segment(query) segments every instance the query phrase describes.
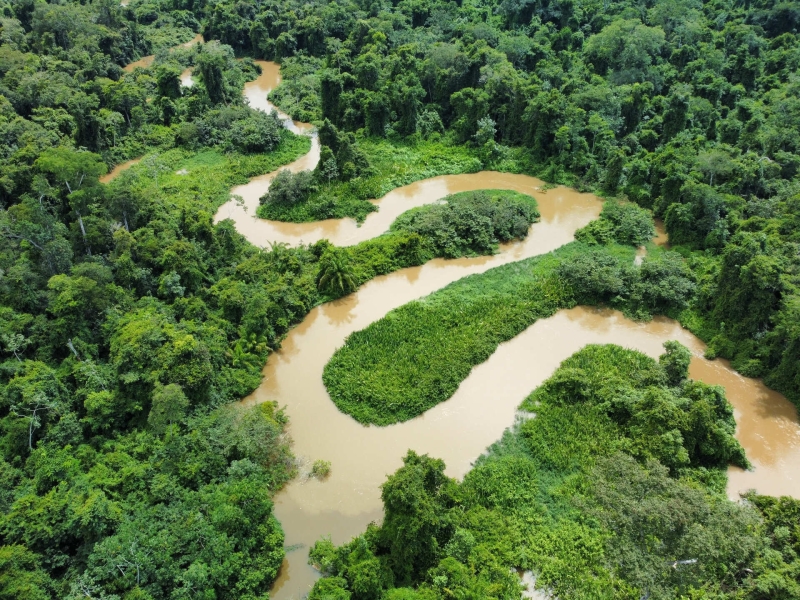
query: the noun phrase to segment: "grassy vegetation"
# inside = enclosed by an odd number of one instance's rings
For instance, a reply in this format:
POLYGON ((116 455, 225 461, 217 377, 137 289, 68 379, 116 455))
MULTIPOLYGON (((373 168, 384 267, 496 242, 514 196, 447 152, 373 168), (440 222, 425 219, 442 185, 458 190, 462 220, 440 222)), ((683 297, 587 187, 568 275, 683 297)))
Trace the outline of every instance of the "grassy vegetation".
POLYGON ((350 217, 362 222, 369 213, 376 211, 377 207, 369 201, 383 196, 394 189, 420 180, 446 174, 474 173, 482 169, 482 163, 473 150, 462 146, 456 146, 440 141, 391 141, 384 139, 371 138, 359 141, 358 147, 368 158, 370 165, 370 174, 343 182, 338 181, 323 185, 305 201, 290 205, 277 205, 265 204, 258 208, 258 216, 267 219, 296 222, 309 222, 322 219, 350 217))
POLYGON ((273 171, 283 165, 290 163, 309 151, 311 139, 282 130, 280 143, 272 152, 260 154, 226 153, 213 149, 196 152, 177 148, 158 153, 151 153, 143 157, 140 163, 123 172, 109 184, 115 190, 135 188, 153 197, 163 197, 164 201, 179 206, 184 206, 188 203, 201 206, 208 211, 213 211, 230 199, 230 189, 234 186, 246 183, 252 177, 273 171))

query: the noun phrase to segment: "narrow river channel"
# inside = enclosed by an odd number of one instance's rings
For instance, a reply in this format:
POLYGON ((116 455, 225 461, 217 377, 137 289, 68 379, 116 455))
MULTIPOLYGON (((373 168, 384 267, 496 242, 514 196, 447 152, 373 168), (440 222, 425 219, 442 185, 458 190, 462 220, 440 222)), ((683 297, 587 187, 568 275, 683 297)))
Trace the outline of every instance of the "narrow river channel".
MULTIPOLYGON (((456 191, 501 188, 530 193, 538 199, 542 216, 525 241, 504 245, 498 255, 471 259, 439 260, 374 279, 343 299, 317 307, 287 336, 280 350, 269 356, 261 386, 242 403, 250 404, 273 400, 286 407, 295 454, 303 461, 330 460, 333 471, 325 481, 300 477, 289 483, 275 498, 276 515, 284 527, 289 552, 270 596, 277 599, 302 598, 319 575, 307 565, 308 547, 323 535, 330 535, 335 543, 342 543, 361 532, 369 522, 381 520, 380 483, 401 465, 401 458, 409 448, 444 459, 450 476, 463 477, 473 461, 517 419, 516 408, 525 396, 551 374, 564 359, 589 343, 615 343, 657 357, 665 340, 679 340, 694 352, 689 375, 704 382, 723 386, 735 410, 738 437, 755 469, 749 472, 730 468, 728 494, 735 499, 740 492, 753 487, 763 494, 800 496, 800 478, 795 467, 800 461, 800 429, 795 408, 784 397, 755 380, 737 375, 725 361, 703 359, 703 343, 671 319, 657 318, 648 323, 635 323, 614 311, 585 307, 564 310, 529 327, 525 332, 503 345, 484 363, 474 368, 452 398, 413 420, 388 427, 365 427, 338 411, 329 398, 321 380, 323 367, 349 334, 376 321, 392 309, 436 291, 455 280, 503 264, 550 251, 572 240, 575 231, 598 216, 602 202, 596 197, 560 187, 541 192, 542 181, 526 176, 486 172, 467 175, 438 177, 399 188, 377 202, 380 208, 360 228, 350 219, 304 224, 279 223, 255 219, 255 209, 275 173, 260 176, 232 190, 245 203, 228 202, 219 209, 216 220, 232 218, 241 233, 259 247, 278 240, 294 245, 326 238, 338 245, 349 245, 381 234, 398 214, 412 207, 432 202, 456 191)), ((263 75, 247 85, 244 92, 253 108, 271 110, 266 94, 280 82, 279 66, 259 60, 263 75)), ((315 167, 320 152, 314 137, 311 152, 286 167, 296 171, 315 167)), ((290 121, 284 114, 285 124, 297 133, 310 132, 310 126, 290 121)))

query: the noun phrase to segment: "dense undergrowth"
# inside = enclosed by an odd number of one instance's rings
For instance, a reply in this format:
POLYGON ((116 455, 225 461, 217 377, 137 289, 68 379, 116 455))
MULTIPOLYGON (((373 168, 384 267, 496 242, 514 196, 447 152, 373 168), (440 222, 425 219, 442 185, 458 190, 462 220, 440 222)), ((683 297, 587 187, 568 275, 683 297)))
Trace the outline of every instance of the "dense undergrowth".
MULTIPOLYGON (((654 248, 639 267, 634 265, 632 247, 611 243, 604 245, 574 242, 549 254, 505 265, 457 281, 427 297, 396 309, 363 330, 353 333, 325 367, 323 379, 331 397, 338 407, 361 422, 383 425, 406 420, 449 398, 475 365, 485 361, 501 343, 514 337, 537 320, 578 304, 607 304, 642 319, 655 314, 676 314, 686 306, 694 288, 691 274, 679 255, 654 248)), ((635 206, 607 203, 599 222, 612 224, 621 211, 629 216, 618 234, 625 239, 652 236, 653 226, 645 211, 635 206), (644 228, 633 235, 630 231, 643 224, 644 228)), ((612 232, 615 225, 601 225, 604 231, 612 232)), ((591 224, 583 231, 596 231, 598 226, 591 224)))
POLYGON ((640 353, 611 345, 585 347, 563 363, 520 407, 536 415, 518 423, 478 461, 460 484, 444 475, 442 461, 408 452, 402 467, 381 487, 385 516, 382 526, 371 525, 364 534, 337 548, 324 538, 313 547, 310 560, 325 574, 309 595, 309 600, 338 599, 435 600, 449 598, 518 599, 521 593, 517 570, 534 570, 538 587, 560 598, 693 599, 792 597, 799 590, 792 574, 797 567, 797 530, 791 523, 800 510, 800 501, 751 496, 748 503, 729 502, 724 494, 727 462, 745 464, 743 449, 734 438, 732 410, 720 388, 686 379, 691 353, 678 343, 670 342, 658 362, 640 353))

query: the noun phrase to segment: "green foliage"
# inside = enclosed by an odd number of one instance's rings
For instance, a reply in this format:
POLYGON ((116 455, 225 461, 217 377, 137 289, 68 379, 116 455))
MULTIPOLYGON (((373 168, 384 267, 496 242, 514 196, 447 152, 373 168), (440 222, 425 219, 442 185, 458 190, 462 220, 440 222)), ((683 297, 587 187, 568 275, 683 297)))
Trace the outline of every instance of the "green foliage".
POLYGON ((0 546, 0 600, 50 600, 52 596, 52 582, 49 576, 42 570, 37 556, 23 546, 17 545, 0 546))
MULTIPOLYGON (((732 8, 710 3, 655 1, 645 7, 626 1, 610 6, 499 1, 488 7, 440 2, 377 8, 344 0, 311 9, 289 1, 298 16, 295 24, 272 23, 270 15, 285 9, 286 0, 276 10, 270 2, 255 11, 266 24, 250 30, 229 25, 238 18, 230 0, 214 11, 208 30, 244 50, 282 59, 287 76, 277 97, 292 114, 321 122, 328 119, 338 132, 365 136, 357 142, 370 158, 374 174, 356 178, 359 187, 339 184, 291 211, 273 211, 269 217, 298 221, 347 216, 363 219, 372 206, 361 200, 379 196, 393 172, 374 161, 370 144, 399 147, 448 141, 439 156, 446 156, 461 143, 486 167, 536 173, 548 180, 626 197, 665 220, 672 244, 720 255, 732 244, 743 246, 742 234, 768 236, 758 259, 741 279, 737 269, 755 256, 753 248, 734 250, 738 258, 708 282, 706 301, 696 307, 697 333, 748 375, 766 375, 788 395, 798 401, 796 336, 786 329, 797 290, 796 224, 800 143, 793 132, 798 129, 798 85, 793 75, 799 65, 795 10, 787 4, 740 4, 732 8), (732 304, 752 318, 739 319, 732 304)), ((588 243, 642 243, 648 239, 635 220, 619 239, 604 220, 591 224, 578 238, 588 243)), ((422 161, 414 178, 433 174, 422 161)), ((435 173, 465 172, 454 164, 435 173)))
POLYGON ((311 472, 311 476, 316 477, 320 479, 324 479, 330 474, 331 468, 331 462, 320 459, 313 462, 311 472))
POLYGON ((666 351, 660 358, 659 362, 666 374, 668 383, 673 386, 678 385, 683 381, 688 378, 689 365, 692 357, 691 352, 684 346, 677 342, 669 341, 664 344, 666 351))
POLYGON ((316 190, 311 172, 307 171, 301 171, 297 173, 293 173, 287 169, 279 171, 271 183, 268 191, 260 200, 260 205, 269 204, 285 206, 290 207, 294 205, 307 200, 310 195, 316 190))
POLYGON ((599 220, 592 221, 589 225, 577 231, 575 235, 576 239, 588 244, 603 244, 616 243, 625 245, 640 246, 650 241, 655 236, 655 230, 650 212, 634 204, 615 201, 607 201, 604 205, 599 220))
POLYGON ((350 600, 352 596, 346 587, 347 583, 345 579, 337 577, 326 577, 316 582, 308 596, 308 600, 350 600))
POLYGON ((396 219, 390 231, 407 231, 415 233, 430 241, 436 256, 452 258, 468 255, 492 254, 498 242, 505 242, 526 237, 531 224, 539 219, 536 201, 532 197, 515 192, 491 190, 488 191, 462 192, 446 197, 443 204, 428 205, 408 211, 396 219))
POLYGON ((162 433, 168 428, 182 419, 189 404, 188 400, 179 385, 173 383, 166 386, 160 384, 156 384, 151 403, 152 406, 148 418, 148 423, 152 430, 158 434, 162 433))
MULTIPOLYGON (((65 54, 77 38, 65 37, 61 49, 45 45, 35 50, 44 61, 42 85, 61 95, 58 111, 50 101, 26 104, 5 64, 9 47, 0 33, 0 97, 3 175, 0 224, 2 379, 0 399, 1 471, 9 489, 1 496, 0 595, 22 598, 137 597, 164 598, 182 595, 260 597, 266 595, 284 556, 283 534, 272 513, 271 497, 292 475, 294 466, 284 434, 285 418, 271 405, 235 412, 218 408, 257 387, 266 355, 289 326, 321 299, 314 283, 318 259, 306 249, 261 251, 248 245, 228 221, 214 226, 212 215, 229 197, 231 187, 296 159, 310 148, 310 140, 284 131, 276 117, 251 110, 240 103, 242 83, 255 72, 223 47, 208 46, 200 59, 197 49, 180 49, 156 59, 154 68, 123 75, 91 38, 81 38, 77 54, 65 54), (98 180, 110 164, 147 149, 148 154, 108 185, 98 180), (9 116, 36 142, 21 154, 5 153, 16 140, 9 116), (177 72, 194 64, 197 86, 177 88, 177 72)), ((121 15, 117 6, 103 5, 104 49, 125 62, 148 50, 147 29, 121 15)), ((159 25, 172 36, 163 48, 193 36, 176 35, 175 20, 200 26, 189 13, 139 5, 144 22, 161 12, 159 25)), ((95 8, 69 4, 53 9, 78 26, 95 8)))
POLYGON ((348 254, 344 250, 330 246, 325 250, 319 260, 319 272, 317 278, 317 286, 321 292, 334 296, 344 295, 354 290, 356 285, 348 254))

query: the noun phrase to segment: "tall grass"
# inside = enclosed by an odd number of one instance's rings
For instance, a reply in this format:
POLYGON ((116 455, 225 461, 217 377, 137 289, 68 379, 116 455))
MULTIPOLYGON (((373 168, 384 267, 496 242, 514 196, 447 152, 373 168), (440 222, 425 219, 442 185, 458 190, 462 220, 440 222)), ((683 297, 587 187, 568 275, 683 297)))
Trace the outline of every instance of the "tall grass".
MULTIPOLYGON (((566 260, 586 252, 586 247, 579 243, 572 243, 550 254, 498 267, 481 274, 466 277, 423 299, 402 306, 366 328, 352 334, 324 368, 323 379, 334 404, 360 422, 385 425, 412 418, 450 397, 473 367, 489 358, 499 344, 516 336, 538 319, 552 315, 559 309, 574 306, 573 292, 556 274, 556 268, 566 260)), ((633 261, 633 249, 614 247, 611 251, 633 261)))

